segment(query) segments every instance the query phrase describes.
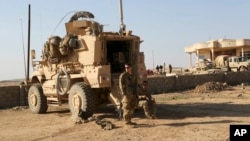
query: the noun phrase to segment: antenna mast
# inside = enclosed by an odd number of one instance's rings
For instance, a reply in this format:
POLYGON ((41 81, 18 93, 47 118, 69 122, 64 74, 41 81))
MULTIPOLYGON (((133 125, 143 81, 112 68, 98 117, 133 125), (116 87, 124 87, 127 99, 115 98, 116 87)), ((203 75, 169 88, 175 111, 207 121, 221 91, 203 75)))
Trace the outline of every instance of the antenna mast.
POLYGON ((124 23, 123 22, 123 11, 122 0, 120 0, 119 7, 120 5, 120 18, 121 22, 120 27, 120 31, 119 31, 122 36, 125 31, 126 31, 126 27, 124 23))

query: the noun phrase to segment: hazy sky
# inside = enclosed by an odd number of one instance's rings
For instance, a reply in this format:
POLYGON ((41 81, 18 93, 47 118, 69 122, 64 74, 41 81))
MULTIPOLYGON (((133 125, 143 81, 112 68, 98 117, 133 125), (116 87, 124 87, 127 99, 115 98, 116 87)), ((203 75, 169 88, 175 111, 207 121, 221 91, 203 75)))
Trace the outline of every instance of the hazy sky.
MULTIPOLYGON (((198 42, 205 42, 209 40, 222 38, 235 39, 250 38, 250 0, 123 0, 123 6, 124 22, 128 30, 132 30, 134 34, 140 36, 144 41, 141 45, 141 49, 145 55, 146 68, 152 69, 154 59, 154 65, 167 64, 171 63, 173 67, 189 67, 189 55, 184 52, 184 48, 198 42)), ((73 13, 67 16, 57 28, 56 27, 63 17, 72 11, 91 11, 95 16, 95 20, 104 25, 104 31, 118 31, 120 22, 119 4, 119 0, 35 0, 0 0, 0 32, 1 46, 0 57, 1 71, 0 80, 24 78, 24 69, 23 46, 27 50, 28 20, 28 4, 31 4, 31 49, 35 49, 37 53, 37 59, 40 59, 41 52, 44 43, 56 28, 53 34, 63 37, 65 33, 64 23, 68 20, 73 13)))

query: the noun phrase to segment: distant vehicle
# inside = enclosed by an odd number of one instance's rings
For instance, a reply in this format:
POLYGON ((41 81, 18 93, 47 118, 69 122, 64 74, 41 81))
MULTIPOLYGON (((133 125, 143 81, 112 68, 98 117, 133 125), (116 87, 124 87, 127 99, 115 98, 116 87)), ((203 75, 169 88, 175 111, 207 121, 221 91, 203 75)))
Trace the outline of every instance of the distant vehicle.
POLYGON ((220 56, 217 56, 214 62, 214 67, 216 68, 220 68, 218 69, 225 68, 223 69, 227 68, 229 72, 230 70, 232 71, 242 71, 249 70, 250 68, 250 63, 246 58, 237 56, 222 55, 218 55, 220 56))
POLYGON ((204 70, 211 69, 213 66, 212 61, 208 59, 204 58, 205 59, 200 59, 199 62, 199 69, 204 70))

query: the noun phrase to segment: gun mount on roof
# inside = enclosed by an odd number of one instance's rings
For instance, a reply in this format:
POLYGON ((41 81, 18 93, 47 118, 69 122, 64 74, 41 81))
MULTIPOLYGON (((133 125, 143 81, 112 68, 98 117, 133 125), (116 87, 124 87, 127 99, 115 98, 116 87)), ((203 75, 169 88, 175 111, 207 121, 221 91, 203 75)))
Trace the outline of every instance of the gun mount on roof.
POLYGON ((85 11, 81 11, 77 12, 73 15, 72 16, 69 21, 70 22, 75 21, 73 20, 78 20, 78 18, 94 18, 94 16, 91 12, 85 11))

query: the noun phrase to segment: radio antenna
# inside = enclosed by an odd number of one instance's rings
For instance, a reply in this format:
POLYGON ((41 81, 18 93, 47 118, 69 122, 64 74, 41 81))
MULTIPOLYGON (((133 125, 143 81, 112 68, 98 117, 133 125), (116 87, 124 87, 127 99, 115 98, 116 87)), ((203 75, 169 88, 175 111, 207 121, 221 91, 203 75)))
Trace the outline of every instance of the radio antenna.
POLYGON ((54 30, 51 34, 51 36, 52 36, 59 26, 62 21, 63 21, 65 17, 74 12, 76 11, 71 11, 69 12, 65 15, 64 16, 59 22, 56 26, 54 30))
POLYGON ((22 37, 23 49, 23 53, 24 65, 25 75, 25 79, 27 77, 26 74, 26 61, 25 54, 24 41, 23 32, 23 28, 22 19, 20 19, 21 23, 21 29, 22 37))

